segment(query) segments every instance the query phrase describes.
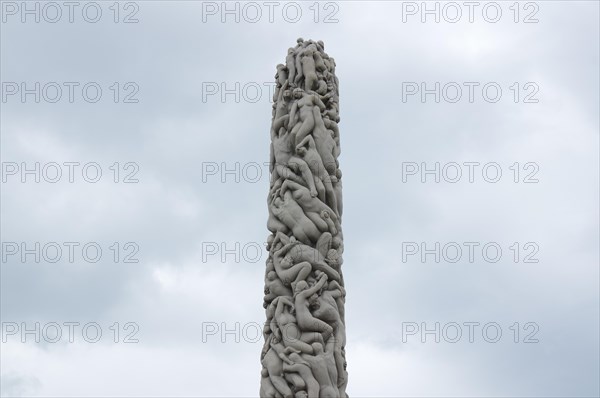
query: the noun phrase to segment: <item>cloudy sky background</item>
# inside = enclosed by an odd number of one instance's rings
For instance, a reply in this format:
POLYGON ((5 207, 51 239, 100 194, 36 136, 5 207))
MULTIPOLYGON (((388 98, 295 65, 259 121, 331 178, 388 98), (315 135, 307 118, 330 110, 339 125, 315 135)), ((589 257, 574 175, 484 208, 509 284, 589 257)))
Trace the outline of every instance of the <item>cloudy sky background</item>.
MULTIPOLYGON (((1 24, 1 79, 3 83, 97 82, 104 90, 98 103, 84 102, 78 87, 73 104, 65 96, 57 104, 10 96, 1 105, 1 162, 28 163, 98 162, 104 171, 99 183, 88 183, 76 172, 74 184, 64 175, 58 183, 20 181, 20 175, 8 176, 1 193, 1 242, 80 242, 97 242, 104 251, 98 263, 85 262, 77 249, 75 261, 37 262, 12 256, 1 264, 1 317, 4 332, 9 324, 96 322, 103 328, 103 338, 96 344, 86 342, 77 328, 74 342, 36 343, 30 334, 24 344, 18 333, 0 344, 2 396, 257 396, 262 339, 254 343, 255 328, 242 328, 265 321, 262 305, 265 251, 257 262, 251 249, 244 258, 206 256, 206 244, 255 247, 266 240, 268 176, 265 166, 255 182, 255 165, 268 162, 271 109, 267 85, 297 37, 325 41, 325 51, 336 59, 340 90, 344 217, 347 342, 349 396, 599 396, 599 348, 598 167, 599 123, 599 7, 597 2, 537 1, 536 23, 521 22, 535 7, 520 3, 519 23, 513 22, 512 2, 499 2, 503 14, 498 23, 485 22, 479 6, 469 24, 465 6, 459 23, 420 21, 420 13, 402 22, 403 2, 357 2, 319 3, 319 21, 315 23, 311 3, 301 3, 302 16, 297 24, 285 21, 278 6, 270 24, 266 6, 258 23, 202 15, 202 2, 141 1, 133 24, 113 23, 112 2, 100 2, 103 14, 99 23, 87 23, 76 8, 74 22, 21 22, 18 14, 1 24), (402 163, 497 162, 504 173, 498 183, 485 182, 478 167, 472 184, 465 174, 458 183, 420 181, 420 174, 402 181, 402 163), (402 243, 497 242, 504 250, 498 263, 484 261, 480 245, 471 264, 466 254, 456 263, 412 256, 403 262, 402 243), (465 335, 455 344, 418 334, 402 340, 402 325, 410 322, 428 325, 471 322, 500 324, 503 334, 498 343, 487 343, 477 328, 472 344, 465 335), (402 101, 402 83, 479 82, 473 104, 464 96, 457 104, 414 96, 402 101), (255 83, 263 87, 260 99, 211 96, 203 99, 203 86, 210 82, 229 85, 255 83), (113 183, 110 167, 114 162, 139 164, 138 184, 113 183), (114 103, 109 85, 134 81, 139 87, 138 103, 114 103), (138 244, 137 263, 114 262, 109 248, 114 242, 138 244), (482 84, 496 82, 504 89, 500 101, 488 104, 481 95, 482 84), (233 330, 239 322, 238 343, 235 334, 203 336, 203 325, 217 323, 233 330), (236 166, 249 174, 205 175, 203 165, 236 166), (139 325, 136 344, 122 343, 127 321, 139 325), (522 103, 527 81, 538 85, 537 103, 522 103), (523 183, 526 162, 538 164, 537 183, 523 183), (526 242, 538 245, 537 263, 523 263, 526 242), (537 343, 524 343, 527 322, 538 324, 537 343), (509 246, 519 241, 522 259, 515 264, 509 246), (515 184, 510 166, 519 161, 521 182, 515 184), (119 321, 120 343, 114 343, 110 326, 119 321), (323 23, 324 15, 336 10, 337 23, 323 23), (510 327, 517 321, 521 327, 518 344, 510 327), (519 82, 519 103, 513 102, 513 82, 519 82)), ((134 10, 121 3, 121 17, 134 10)))

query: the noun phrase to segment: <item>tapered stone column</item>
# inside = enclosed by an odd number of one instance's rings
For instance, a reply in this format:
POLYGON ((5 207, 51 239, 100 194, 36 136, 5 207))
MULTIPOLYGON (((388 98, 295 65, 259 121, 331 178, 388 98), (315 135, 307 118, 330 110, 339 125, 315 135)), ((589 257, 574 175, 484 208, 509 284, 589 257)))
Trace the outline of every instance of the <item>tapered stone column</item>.
POLYGON ((267 226, 270 232, 267 247, 269 254, 266 264, 264 305, 267 320, 264 329, 265 342, 261 355, 262 367, 260 397, 346 397, 347 378, 345 352, 345 322, 344 318, 345 288, 341 270, 343 247, 341 224, 342 208, 342 176, 337 159, 340 153, 339 122, 339 93, 334 60, 325 53, 323 42, 299 39, 296 46, 289 49, 284 63, 277 66, 271 130, 270 189, 267 200, 269 215, 267 226))

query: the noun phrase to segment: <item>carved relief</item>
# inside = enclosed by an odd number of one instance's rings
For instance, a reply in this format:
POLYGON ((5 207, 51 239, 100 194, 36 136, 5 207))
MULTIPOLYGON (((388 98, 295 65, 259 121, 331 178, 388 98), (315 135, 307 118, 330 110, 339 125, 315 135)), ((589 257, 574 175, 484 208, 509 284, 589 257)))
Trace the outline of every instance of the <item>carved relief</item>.
POLYGON ((341 224, 342 202, 342 175, 337 158, 340 154, 339 123, 339 92, 334 59, 325 54, 323 42, 299 39, 296 46, 289 49, 284 64, 277 65, 271 132, 271 175, 268 202, 269 255, 266 266, 264 306, 267 318, 264 330, 265 343, 261 355, 261 397, 277 397, 346 398, 347 375, 345 353, 346 338, 344 312, 345 292, 341 269, 343 248, 341 224))

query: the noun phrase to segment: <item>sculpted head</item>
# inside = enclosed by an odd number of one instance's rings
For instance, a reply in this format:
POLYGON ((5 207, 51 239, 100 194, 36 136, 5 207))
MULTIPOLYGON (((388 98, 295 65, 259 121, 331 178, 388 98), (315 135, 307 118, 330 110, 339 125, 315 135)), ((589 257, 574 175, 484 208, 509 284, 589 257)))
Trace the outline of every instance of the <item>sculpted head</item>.
POLYGON ((286 255, 281 261, 281 265, 285 267, 288 267, 292 265, 293 261, 291 257, 292 256, 286 255))
POLYGON ((275 271, 270 271, 267 275, 267 279, 270 281, 272 281, 276 279, 277 277, 277 275, 275 271))
POLYGON ((308 398, 308 393, 304 390, 300 390, 295 393, 295 398, 308 398))
POLYGON ((274 266, 273 262, 271 258, 268 258, 266 262, 266 268, 267 272, 272 271, 274 270, 274 266))
POLYGON ((308 289, 308 283, 305 281, 301 280, 296 284, 295 293, 298 293, 308 289))
POLYGON ((296 150, 297 154, 301 157, 304 157, 306 155, 307 151, 308 150, 304 147, 301 147, 296 150))
POLYGON ((300 88, 298 87, 293 90, 293 94, 294 98, 299 99, 301 98, 303 94, 303 90, 300 88))
POLYGON ((337 237, 334 237, 332 241, 332 247, 338 250, 341 250, 342 245, 342 241, 341 238, 337 237))

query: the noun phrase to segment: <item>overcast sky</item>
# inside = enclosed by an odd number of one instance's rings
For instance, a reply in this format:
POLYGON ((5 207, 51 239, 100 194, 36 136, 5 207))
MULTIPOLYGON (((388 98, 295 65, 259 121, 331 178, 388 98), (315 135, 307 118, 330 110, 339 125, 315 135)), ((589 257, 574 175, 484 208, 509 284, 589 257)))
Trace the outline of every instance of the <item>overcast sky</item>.
POLYGON ((480 2, 472 8, 462 3, 429 2, 425 13, 421 2, 311 2, 227 3, 228 15, 221 2, 159 1, 76 3, 71 9, 62 3, 27 2, 28 14, 20 2, 2 2, 1 36, 1 242, 1 394, 9 396, 258 396, 262 342, 257 326, 264 321, 263 280, 266 251, 256 252, 266 239, 271 88, 276 68, 299 37, 325 41, 325 51, 336 60, 340 89, 341 168, 343 172, 347 351, 350 396, 599 396, 599 2, 593 1, 480 2), (97 328, 103 335, 94 343, 97 328))

